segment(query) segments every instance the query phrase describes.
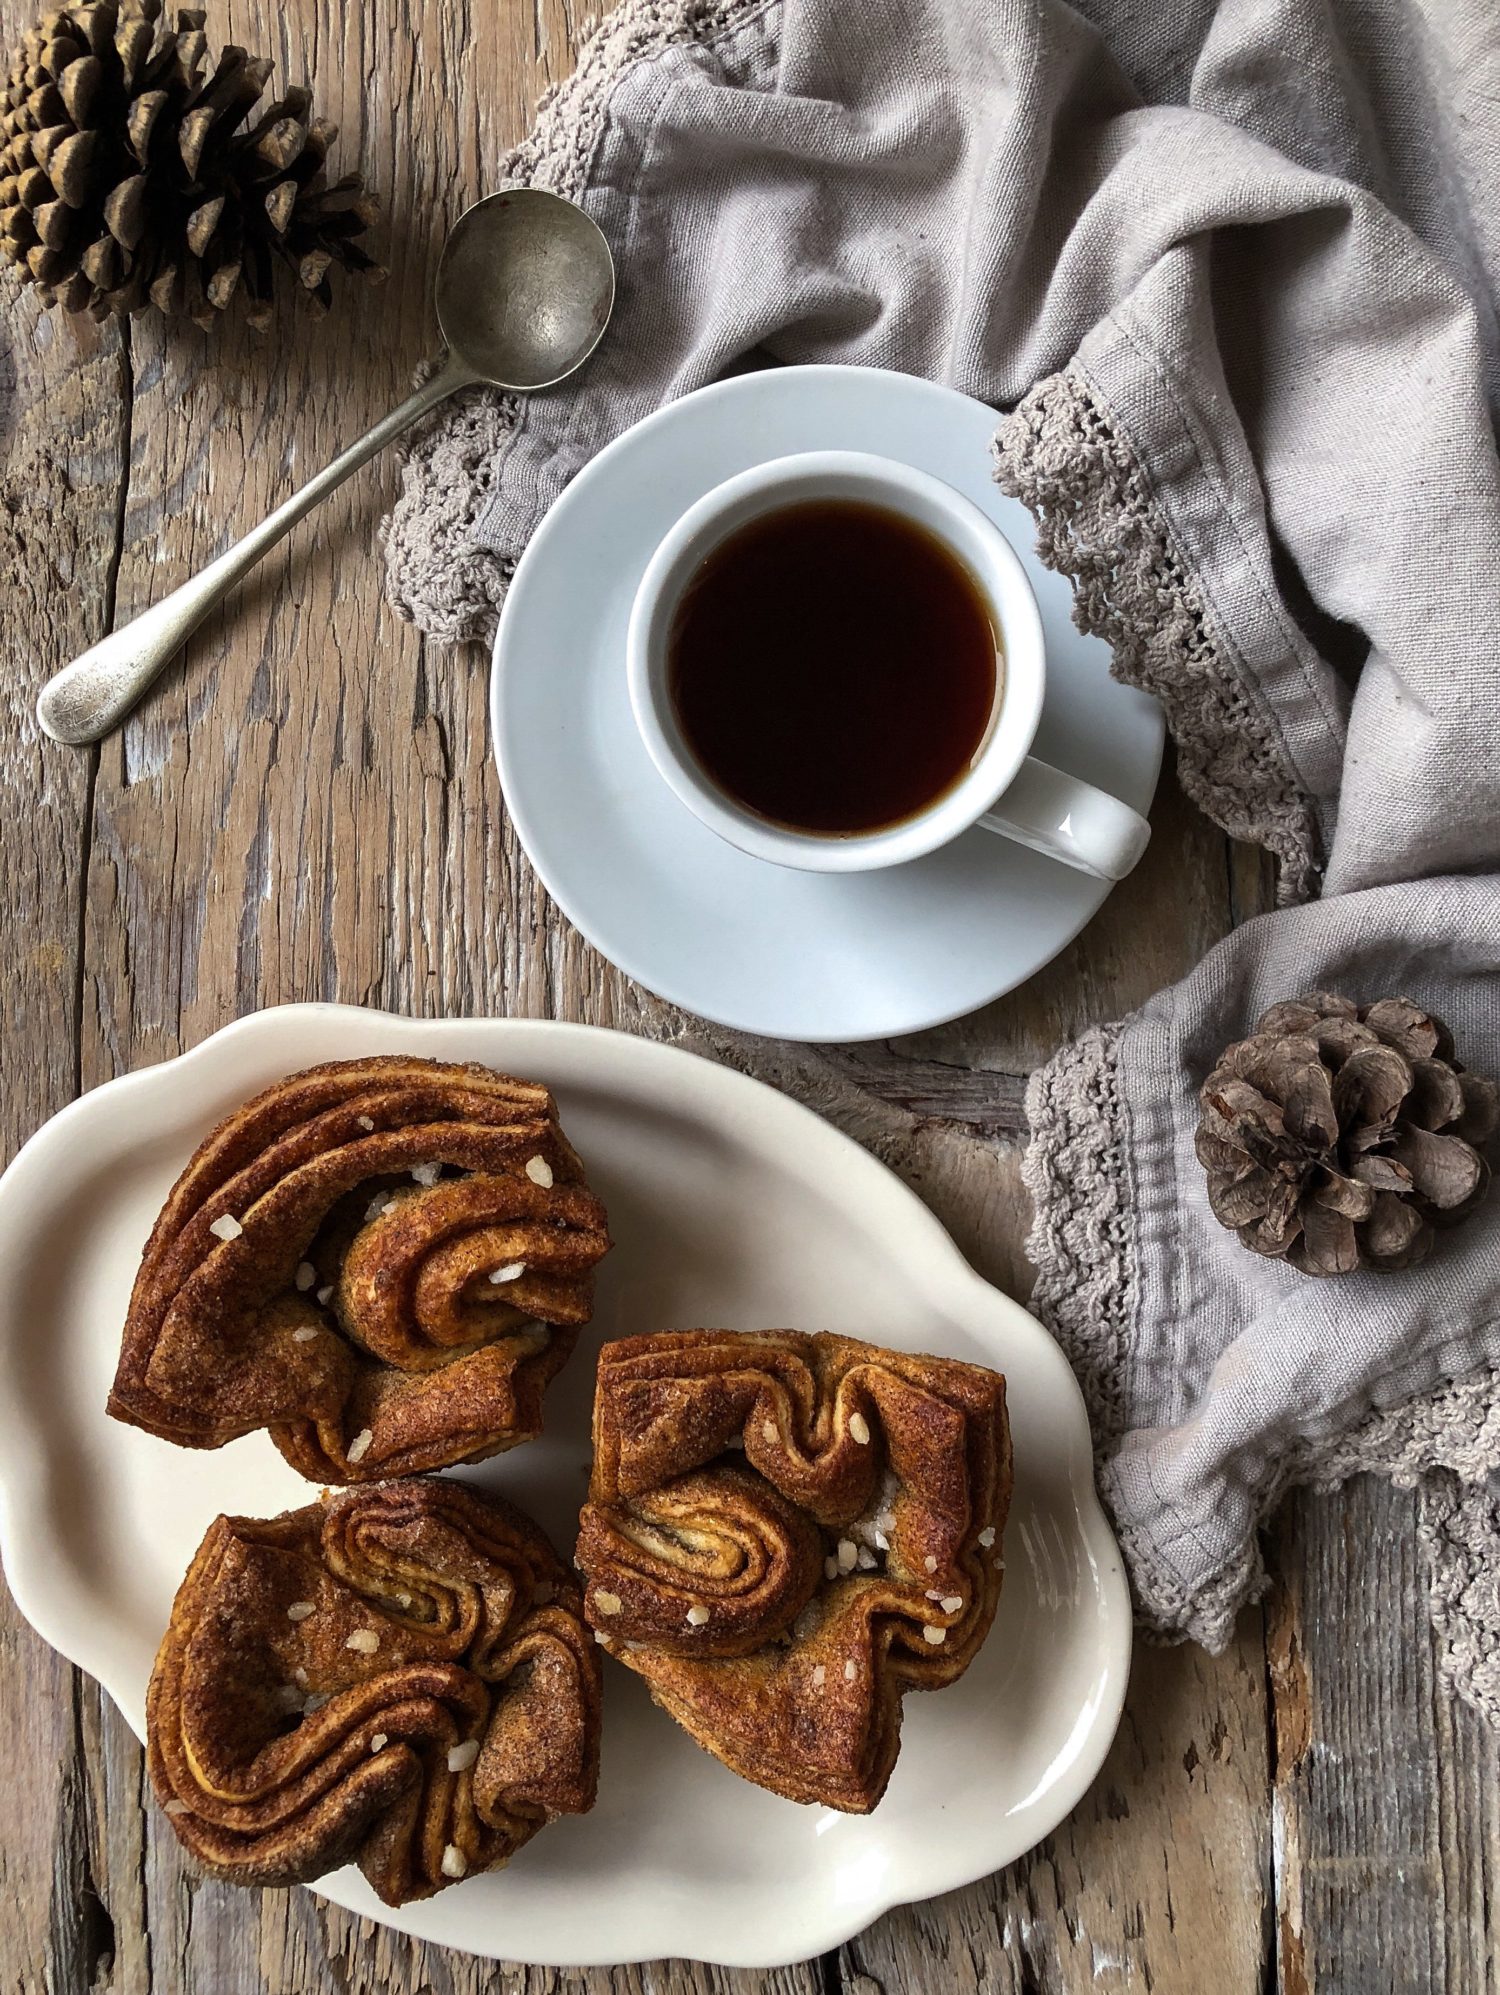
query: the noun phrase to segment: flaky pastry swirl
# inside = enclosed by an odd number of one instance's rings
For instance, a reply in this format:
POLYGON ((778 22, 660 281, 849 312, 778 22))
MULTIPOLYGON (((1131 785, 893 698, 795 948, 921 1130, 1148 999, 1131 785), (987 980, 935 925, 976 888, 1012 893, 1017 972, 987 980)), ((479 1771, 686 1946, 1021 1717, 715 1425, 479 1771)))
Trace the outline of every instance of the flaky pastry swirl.
POLYGON ((178 1592, 147 1693, 148 1767, 155 1791, 183 1845, 213 1874, 237 1883, 275 1885, 306 1881, 353 1860, 388 1905, 425 1897, 463 1876, 503 1865, 549 1819, 592 1807, 598 1770, 600 1667, 574 1582, 538 1528, 516 1508, 447 1480, 416 1478, 338 1494, 273 1519, 220 1517, 209 1529, 178 1592))
POLYGON ((280 1081, 226 1118, 200 1146, 173 1188, 148 1242, 131 1298, 109 1412, 182 1445, 210 1448, 264 1426, 288 1460, 312 1481, 346 1484, 481 1459, 533 1436, 542 1428, 542 1394, 592 1313, 593 1268, 609 1248, 604 1208, 588 1188, 547 1089, 476 1066, 389 1057, 326 1064, 280 1081))
POLYGON ((968 1363, 888 1351, 841 1335, 698 1330, 629 1338, 603 1347, 594 1412, 595 1464, 578 1546, 587 1618, 611 1653, 646 1680, 656 1700, 702 1745, 743 1776, 789 1798, 867 1813, 883 1794, 899 1750, 902 1695, 953 1683, 970 1664, 993 1620, 1004 1568, 1000 1544, 1011 1495, 1010 1449, 1003 1377, 968 1363))

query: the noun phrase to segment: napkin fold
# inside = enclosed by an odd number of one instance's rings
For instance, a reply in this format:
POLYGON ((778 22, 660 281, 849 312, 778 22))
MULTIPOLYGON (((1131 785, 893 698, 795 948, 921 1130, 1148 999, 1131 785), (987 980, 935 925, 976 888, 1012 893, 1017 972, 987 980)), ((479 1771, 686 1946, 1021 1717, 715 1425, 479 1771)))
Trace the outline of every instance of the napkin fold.
POLYGON ((1129 0, 860 0, 627 0, 592 39, 501 174, 580 200, 612 241, 621 281, 611 335, 577 383, 524 401, 474 390, 415 433, 385 537, 391 600, 435 637, 488 637, 528 533, 568 480, 609 439, 665 401, 747 365, 838 360, 922 373, 996 406, 995 475, 1038 516, 1041 555, 1075 580, 1077 621, 1110 642, 1116 673, 1162 700, 1188 794, 1225 830, 1276 855, 1281 909, 1236 931, 1176 988, 1060 1050, 1029 1086, 1036 1306, 1072 1356, 1095 1418, 1101 1477, 1148 1626, 1218 1645, 1263 1580, 1255 1526, 1290 1482, 1331 1483, 1364 1468, 1418 1484, 1443 1665, 1462 1693, 1500 1717, 1500 1195, 1418 1269, 1320 1282, 1249 1254, 1213 1220, 1192 1145, 1197 1090, 1219 1052, 1276 999, 1326 987, 1363 1001, 1402 992, 1446 1019, 1466 1066, 1500 1077, 1500 680, 1494 632, 1500 549, 1495 272, 1500 240, 1500 50, 1487 0, 1188 0, 1156 10, 1129 0))

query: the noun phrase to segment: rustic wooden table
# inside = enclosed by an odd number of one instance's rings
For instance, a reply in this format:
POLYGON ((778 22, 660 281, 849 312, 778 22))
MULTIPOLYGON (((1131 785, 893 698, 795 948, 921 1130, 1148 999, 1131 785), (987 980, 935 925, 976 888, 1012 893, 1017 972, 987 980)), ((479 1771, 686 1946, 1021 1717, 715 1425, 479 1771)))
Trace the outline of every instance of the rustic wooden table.
MULTIPOLYGON (((340 301, 323 323, 284 308, 268 337, 61 322, 6 289, 0 339, 5 619, 11 663, 0 734, 0 916, 6 996, 0 1055, 4 1155, 80 1090, 189 1046, 242 1011, 288 999, 338 999, 424 1015, 479 1012, 575 1018, 692 1044, 800 1094, 872 1146, 926 1198, 986 1275, 1024 1296, 1023 1077, 1067 1032, 1128 1009, 1187 968, 1234 922, 1266 905, 1266 873, 1163 785, 1152 855, 1071 950, 1031 986, 959 1025, 898 1042, 813 1052, 732 1038, 658 1004, 597 957, 550 906, 509 832, 485 738, 486 657, 428 645, 382 603, 375 529, 396 475, 388 460, 344 489, 204 628, 125 732, 89 753, 41 740, 32 703, 46 673, 177 583, 399 397, 431 340, 427 296, 444 224, 486 187, 545 84, 568 72, 583 22, 564 0, 422 7, 407 0, 218 0, 210 33, 275 55, 281 79, 307 78, 389 207, 387 287, 340 301)), ((1119 1739, 1093 1792, 1052 1838, 1007 1871, 946 1899, 891 1914, 835 1956, 769 1975, 675 1963, 583 1974, 499 1968, 404 1940, 298 1892, 244 1893, 193 1877, 146 1792, 140 1750, 106 1696, 39 1642, 5 1602, 0 1717, 10 1765, 0 1817, 0 1981, 6 1989, 118 1995, 453 1995, 482 1988, 852 1995, 1146 1990, 1234 1995, 1489 1989, 1500 1983, 1500 1790, 1495 1739, 1438 1686, 1416 1573, 1411 1500, 1364 1483, 1337 1496, 1288 1502, 1270 1538, 1271 1592, 1224 1655, 1140 1649, 1119 1739)), ((28 24, 22 0, 0 0, 7 44, 28 24)))

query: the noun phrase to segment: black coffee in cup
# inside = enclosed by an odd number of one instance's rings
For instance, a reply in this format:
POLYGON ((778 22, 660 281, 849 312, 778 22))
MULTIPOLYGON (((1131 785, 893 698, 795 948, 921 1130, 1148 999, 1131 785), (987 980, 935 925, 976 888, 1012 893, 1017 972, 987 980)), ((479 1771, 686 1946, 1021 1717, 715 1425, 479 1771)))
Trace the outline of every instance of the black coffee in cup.
POLYGON ((704 560, 679 601, 668 639, 667 681, 681 735, 708 777, 735 801, 776 825, 829 836, 867 833, 900 823, 933 805, 967 774, 987 737, 1002 689, 1003 653, 990 606, 967 567, 940 539, 899 513, 870 503, 832 499, 796 503, 761 515, 732 532, 704 560))

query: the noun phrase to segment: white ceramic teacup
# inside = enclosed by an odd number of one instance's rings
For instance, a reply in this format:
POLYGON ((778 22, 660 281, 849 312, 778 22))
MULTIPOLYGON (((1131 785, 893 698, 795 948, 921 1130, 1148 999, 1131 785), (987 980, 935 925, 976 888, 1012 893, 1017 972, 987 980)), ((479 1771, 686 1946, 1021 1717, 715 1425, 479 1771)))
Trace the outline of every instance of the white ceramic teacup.
POLYGON ((708 827, 745 852, 786 867, 827 873, 875 869, 918 858, 979 825, 1102 879, 1120 880, 1134 868, 1150 838, 1147 822, 1124 802, 1028 754, 1040 719, 1045 683, 1045 650, 1038 608, 1021 562, 999 529, 977 506, 939 479, 895 461, 863 453, 834 451, 789 456, 765 463, 722 483, 688 509, 662 539, 643 575, 633 605, 626 642, 629 691, 637 726, 657 769, 684 804, 708 827), (848 835, 802 831, 770 822, 726 794, 703 769, 678 724, 668 678, 670 632, 681 597, 715 547, 748 521, 783 507, 815 500, 863 501, 902 515, 932 533, 964 563, 990 608, 1004 651, 997 708, 968 772, 924 809, 892 825, 848 835))

